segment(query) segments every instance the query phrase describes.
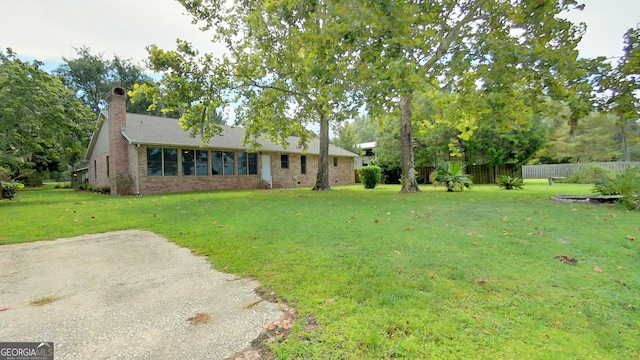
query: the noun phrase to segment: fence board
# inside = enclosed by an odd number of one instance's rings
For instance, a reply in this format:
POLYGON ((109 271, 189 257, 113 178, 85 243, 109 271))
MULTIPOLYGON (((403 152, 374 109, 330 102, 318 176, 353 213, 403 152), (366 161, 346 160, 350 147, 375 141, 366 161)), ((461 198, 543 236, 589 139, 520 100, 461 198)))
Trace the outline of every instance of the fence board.
POLYGON ((578 163, 556 164, 527 165, 522 167, 522 175, 523 179, 547 179, 551 177, 568 177, 576 171, 583 169, 592 165, 598 165, 610 171, 617 173, 624 171, 627 168, 631 166, 636 166, 640 167, 640 162, 597 162, 593 163, 578 163))

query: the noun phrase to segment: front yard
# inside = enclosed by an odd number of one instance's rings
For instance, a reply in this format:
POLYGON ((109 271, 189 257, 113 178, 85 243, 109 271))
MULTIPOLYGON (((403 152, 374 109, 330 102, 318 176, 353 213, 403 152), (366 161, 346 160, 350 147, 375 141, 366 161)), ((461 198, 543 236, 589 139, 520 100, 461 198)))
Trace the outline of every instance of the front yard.
POLYGON ((258 279, 267 292, 272 292, 298 310, 298 319, 286 338, 279 338, 270 345, 278 358, 382 358, 619 359, 640 358, 640 215, 613 205, 596 206, 549 201, 556 194, 590 194, 588 185, 549 184, 545 182, 528 182, 523 190, 505 191, 493 186, 477 186, 467 192, 451 193, 425 185, 419 194, 398 194, 399 186, 382 186, 368 191, 359 186, 333 188, 331 192, 313 192, 307 189, 209 192, 136 197, 115 197, 50 188, 18 191, 16 199, 0 201, 1 245, 125 229, 150 230, 208 257, 216 269, 258 279), (576 264, 561 261, 564 256, 577 260, 576 264))

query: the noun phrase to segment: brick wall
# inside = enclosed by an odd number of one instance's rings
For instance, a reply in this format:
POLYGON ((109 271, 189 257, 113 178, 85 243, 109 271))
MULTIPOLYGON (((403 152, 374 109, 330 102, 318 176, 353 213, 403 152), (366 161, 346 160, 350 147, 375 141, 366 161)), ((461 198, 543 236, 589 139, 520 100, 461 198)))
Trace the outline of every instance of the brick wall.
MULTIPOLYGON (((109 163, 110 173, 116 177, 122 177, 129 175, 129 153, 127 140, 121 135, 121 128, 126 127, 126 91, 120 87, 116 87, 111 90, 107 96, 108 107, 109 135, 109 163)), ((111 195, 125 195, 129 193, 129 189, 126 187, 118 188, 119 181, 111 181, 111 195)))
POLYGON ((95 156, 89 159, 88 170, 88 176, 89 182, 92 186, 97 187, 102 187, 111 186, 109 179, 107 175, 107 159, 108 153, 103 153, 95 156))

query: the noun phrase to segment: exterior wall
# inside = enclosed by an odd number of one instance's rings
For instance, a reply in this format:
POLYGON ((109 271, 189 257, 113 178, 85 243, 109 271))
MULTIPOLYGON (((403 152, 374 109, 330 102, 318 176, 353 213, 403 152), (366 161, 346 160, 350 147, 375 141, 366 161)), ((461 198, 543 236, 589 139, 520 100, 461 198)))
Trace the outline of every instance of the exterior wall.
MULTIPOLYGON (((137 155, 137 174, 132 173, 131 193, 136 194, 136 187, 139 186, 139 194, 153 194, 230 189, 248 189, 265 188, 261 179, 262 163, 262 157, 258 156, 259 175, 208 175, 204 176, 182 175, 182 165, 179 156, 178 161, 178 176, 147 176, 147 147, 141 146, 137 148, 130 147, 132 155, 130 160, 135 161, 137 155), (136 185, 136 174, 138 182, 136 185)), ((282 169, 280 154, 271 153, 271 169, 273 180, 273 188, 293 188, 302 186, 309 187, 315 185, 319 155, 307 155, 307 174, 301 174, 301 155, 295 154, 289 154, 289 169, 282 169)), ((353 159, 349 157, 338 157, 338 166, 333 167, 333 157, 330 157, 330 185, 344 185, 354 183, 353 172, 353 159)), ((211 166, 211 158, 209 157, 209 169, 211 166)))
MULTIPOLYGON (((275 153, 271 155, 272 159, 273 187, 276 188, 312 187, 315 183, 317 177, 319 157, 318 155, 306 155, 307 160, 306 170, 306 174, 301 173, 301 154, 289 154, 289 168, 284 170, 281 166, 281 155, 275 153)), ((330 185, 345 185, 354 183, 353 170, 353 158, 347 157, 338 157, 338 166, 334 166, 334 156, 329 156, 329 181, 330 185)))
POLYGON ((108 166, 107 161, 107 157, 110 153, 103 153, 96 155, 89 159, 88 168, 88 179, 90 184, 95 187, 102 187, 111 186, 107 172, 108 166))

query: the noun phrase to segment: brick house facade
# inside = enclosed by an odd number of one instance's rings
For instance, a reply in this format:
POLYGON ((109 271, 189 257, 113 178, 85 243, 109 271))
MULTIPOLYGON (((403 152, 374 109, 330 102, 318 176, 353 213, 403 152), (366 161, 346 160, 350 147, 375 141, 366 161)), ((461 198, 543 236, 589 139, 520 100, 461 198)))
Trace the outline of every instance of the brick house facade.
MULTIPOLYGON (((297 146, 299 139, 294 137, 287 139, 290 145, 285 148, 266 139, 257 139, 262 147, 255 151, 242 144, 243 129, 224 126, 221 134, 214 136, 204 148, 199 137, 191 138, 189 133, 181 128, 177 119, 126 113, 126 90, 117 86, 107 95, 108 110, 101 113, 98 120, 98 129, 94 132, 85 156, 88 163, 88 180, 91 185, 98 187, 110 186, 112 195, 150 194, 227 189, 278 188, 312 187, 317 177, 319 154, 319 140, 309 142, 307 152, 297 146)), ((354 159, 357 155, 330 144, 329 153, 329 180, 332 185, 354 184, 354 159)))

